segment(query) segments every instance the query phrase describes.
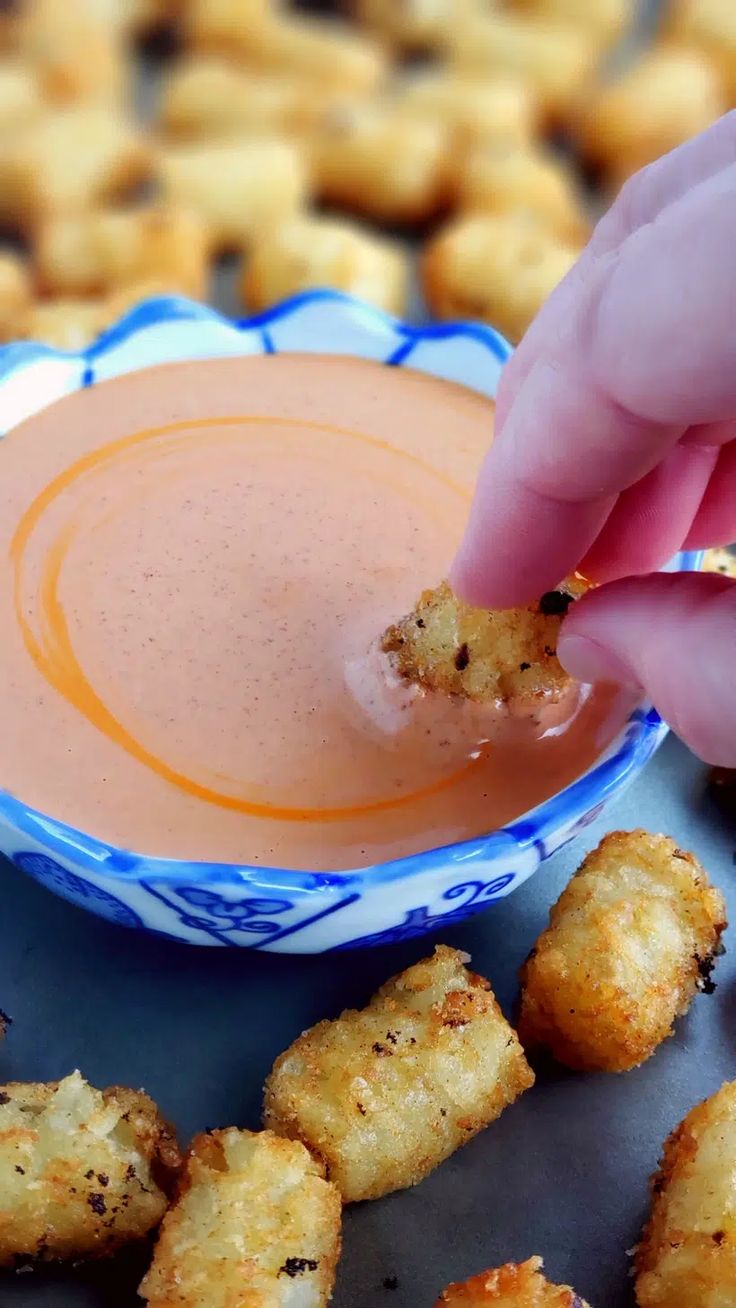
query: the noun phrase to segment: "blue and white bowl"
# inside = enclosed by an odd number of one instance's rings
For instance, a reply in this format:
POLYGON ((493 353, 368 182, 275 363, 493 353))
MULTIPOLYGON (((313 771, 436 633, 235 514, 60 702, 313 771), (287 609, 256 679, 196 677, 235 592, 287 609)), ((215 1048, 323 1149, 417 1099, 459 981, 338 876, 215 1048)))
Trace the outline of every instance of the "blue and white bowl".
MULTIPOLYGON (((636 709, 617 738, 587 773, 549 800, 506 827, 477 838, 376 866, 330 874, 152 858, 114 847, 32 809, 0 789, 0 851, 30 876, 70 901, 116 923, 192 943, 299 953, 312 953, 392 943, 455 923, 509 894, 532 875, 543 861, 594 820, 608 801, 636 777, 666 734, 666 728, 650 704, 636 709)), ((157 298, 137 307, 84 352, 71 354, 33 343, 17 343, 0 350, 0 433, 65 395, 127 372, 174 360, 293 351, 353 355, 426 372, 493 397, 511 348, 492 328, 471 324, 411 327, 356 300, 330 290, 304 293, 261 315, 234 324, 210 309, 178 297, 157 298)), ((680 570, 696 565, 695 555, 680 555, 671 567, 680 570)))

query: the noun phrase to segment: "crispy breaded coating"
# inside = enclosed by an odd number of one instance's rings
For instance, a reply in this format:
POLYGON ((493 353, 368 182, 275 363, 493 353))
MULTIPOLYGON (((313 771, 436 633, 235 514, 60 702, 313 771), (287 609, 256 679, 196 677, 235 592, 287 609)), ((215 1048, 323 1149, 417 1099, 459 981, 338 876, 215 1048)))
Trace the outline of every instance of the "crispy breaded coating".
POLYGON ((736 1301, 736 1082, 730 1082, 691 1111, 665 1142, 660 1170, 652 1179, 652 1211, 636 1253, 636 1297, 640 1308, 731 1308, 736 1301))
POLYGON ((68 0, 33 0, 17 8, 17 18, 14 25, 13 44, 18 56, 38 75, 46 101, 61 105, 92 101, 119 102, 125 93, 130 69, 124 46, 114 28, 102 22, 92 6, 68 0))
POLYGON ((45 114, 26 129, 0 141, 0 217, 32 231, 45 216, 62 212, 78 212, 122 197, 148 177, 152 162, 151 149, 136 125, 110 107, 94 103, 45 114))
POLYGON ((240 67, 219 56, 194 54, 175 63, 165 78, 160 109, 162 127, 171 136, 183 140, 205 140, 268 132, 298 134, 312 126, 335 93, 328 90, 321 94, 313 82, 286 74, 261 74, 254 70, 240 67))
POLYGON ((400 51, 419 52, 441 52, 446 48, 452 28, 473 14, 482 11, 484 0, 413 0, 409 3, 393 0, 352 0, 352 8, 357 20, 400 51))
POLYGON ((41 114, 43 107, 42 87, 36 70, 20 59, 3 59, 0 63, 0 131, 3 135, 17 128, 21 128, 41 114))
POLYGON ((736 7, 731 0, 670 0, 664 11, 665 35, 679 45, 699 50, 715 64, 723 78, 731 106, 736 102, 736 7))
POLYGON ((485 703, 506 704, 514 710, 529 706, 557 703, 573 682, 563 670, 555 653, 560 624, 571 603, 588 589, 588 583, 576 575, 526 609, 495 611, 476 608, 458 599, 447 582, 422 594, 413 612, 385 631, 381 645, 399 676, 424 688, 485 703))
POLYGON ((675 1019, 685 1013, 697 991, 713 989, 710 974, 726 922, 724 897, 710 883, 698 860, 665 836, 639 831, 610 833, 586 859, 550 913, 550 926, 542 933, 522 971, 522 995, 519 1030, 524 1046, 545 1045, 559 1061, 578 1070, 627 1071, 645 1061, 672 1031, 675 1019))
POLYGON ((394 314, 403 314, 408 292, 408 264, 404 251, 394 242, 344 219, 306 214, 295 215, 260 235, 255 242, 241 282, 243 299, 248 308, 259 311, 297 292, 313 287, 334 287, 358 296, 394 314))
POLYGON ((487 1271, 464 1282, 451 1285, 440 1295, 435 1308, 450 1305, 456 1308, 524 1308, 589 1308, 585 1301, 568 1286, 552 1285, 543 1275, 543 1263, 541 1258, 533 1257, 521 1264, 509 1263, 500 1268, 487 1271))
POLYGON ((196 1136, 187 1158, 178 1199, 163 1221, 152 1265, 138 1292, 151 1308, 316 1308, 329 1303, 340 1249, 341 1201, 337 1188, 324 1179, 323 1168, 299 1142, 281 1139, 269 1132, 253 1133, 232 1128, 196 1136))
POLYGON ((713 572, 736 578, 736 552, 727 548, 714 548, 706 551, 702 566, 703 571, 713 572))
POLYGON ((585 157, 602 170, 614 188, 634 173, 705 129, 725 112, 727 103, 718 71, 706 56, 693 49, 656 47, 648 51, 616 78, 601 85, 587 96, 578 120, 578 144, 585 157))
POLYGON ((447 154, 449 131, 447 125, 436 117, 420 118, 395 111, 390 103, 353 101, 334 105, 323 117, 311 141, 311 155, 316 189, 323 200, 381 223, 422 223, 432 218, 445 202, 447 187, 447 154))
POLYGON ((196 49, 224 54, 262 72, 273 72, 310 79, 316 85, 335 88, 358 94, 368 94, 376 90, 386 74, 388 61, 381 45, 350 26, 329 19, 270 11, 261 0, 192 0, 187 17, 187 28, 192 46, 196 49))
POLYGON ((165 290, 204 298, 209 270, 209 237, 206 225, 197 214, 175 205, 161 205, 147 208, 98 210, 49 218, 39 229, 35 249, 35 262, 38 281, 44 292, 54 295, 94 295, 113 291, 130 284, 155 279, 165 290))
POLYGON ((519 341, 546 300, 574 265, 580 253, 579 245, 556 235, 545 222, 529 210, 522 212, 463 213, 443 228, 425 245, 421 267, 424 293, 432 312, 442 319, 484 320, 504 333, 513 341, 519 341))
POLYGON ((514 141, 500 140, 471 151, 458 164, 455 181, 457 200, 462 210, 469 212, 534 216, 560 240, 580 243, 586 240, 590 231, 590 225, 573 171, 549 150, 530 145, 522 149, 514 141))
POLYGON ((450 128, 452 138, 449 171, 454 174, 464 160, 467 151, 502 141, 516 147, 528 146, 538 127, 538 107, 532 88, 522 79, 509 74, 487 79, 480 76, 431 67, 402 79, 394 106, 399 113, 425 119, 439 119, 450 128))
POLYGON ((595 35, 581 25, 538 21, 534 16, 509 12, 487 12, 475 18, 454 26, 450 34, 451 61, 455 67, 480 73, 487 77, 511 73, 521 76, 533 87, 548 123, 558 123, 564 120, 583 92, 598 62, 599 46, 595 35))
POLYGON ((265 1124, 281 1134, 300 1139, 322 1160, 346 1202, 373 1199, 418 1183, 451 1154, 499 1116, 534 1080, 516 1035, 504 1017, 486 980, 467 970, 468 956, 446 946, 438 946, 434 954, 386 982, 363 1011, 350 1010, 307 1031, 276 1061, 265 1087, 265 1124))
POLYGON ((77 1071, 58 1083, 11 1083, 0 1087, 0 1266, 9 1267, 33 1260, 48 1261, 106 1256, 124 1244, 144 1236, 159 1223, 168 1205, 167 1195, 181 1162, 175 1137, 151 1099, 142 1092, 116 1087, 100 1091, 90 1087, 77 1071))
POLYGON ((307 198, 308 182, 306 164, 299 149, 288 140, 268 137, 240 137, 236 139, 192 143, 163 150, 159 156, 158 179, 165 200, 170 204, 194 211, 207 227, 215 250, 238 250, 250 244, 257 234, 300 208, 307 198))

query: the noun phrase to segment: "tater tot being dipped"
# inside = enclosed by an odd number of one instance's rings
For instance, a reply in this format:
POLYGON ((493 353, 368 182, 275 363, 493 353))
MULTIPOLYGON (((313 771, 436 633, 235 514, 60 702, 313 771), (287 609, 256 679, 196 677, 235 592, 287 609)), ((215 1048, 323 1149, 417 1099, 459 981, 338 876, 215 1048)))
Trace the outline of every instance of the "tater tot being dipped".
POLYGON ((589 1308, 588 1304, 568 1286, 554 1285, 543 1275, 542 1258, 534 1257, 521 1264, 510 1263, 471 1278, 466 1282, 450 1285, 440 1296, 434 1308, 442 1308, 448 1304, 452 1308, 589 1308))
POLYGON ((736 1196, 733 1184, 736 1167, 736 1082, 730 1082, 692 1110, 666 1141, 659 1171, 652 1179, 652 1209, 635 1256, 636 1297, 639 1308, 730 1308, 736 1301, 736 1196))
POLYGON ((671 1035, 676 1018, 686 1013, 697 991, 711 989, 710 973, 726 923, 724 897, 709 882, 698 860, 665 836, 639 831, 610 833, 586 859, 550 913, 550 926, 542 933, 523 968, 519 1034, 526 1048, 545 1046, 557 1060, 576 1070, 620 1072, 632 1069, 650 1057, 664 1039, 671 1035))
POLYGON ((178 1198, 164 1220, 150 1269, 138 1292, 151 1308, 278 1308, 322 1308, 330 1299, 340 1247, 341 1201, 336 1187, 324 1179, 324 1167, 298 1142, 277 1138, 269 1132, 253 1133, 232 1128, 196 1136, 185 1163, 178 1198))
POLYGON ((302 1140, 325 1163, 345 1202, 374 1199, 418 1183, 459 1147, 492 1122, 534 1081, 515 1034, 500 1010, 487 981, 466 969, 467 955, 440 945, 433 954, 385 983, 363 1011, 348 1010, 335 1020, 322 1022, 299 1037, 276 1062, 265 1086, 265 1125, 281 1134, 302 1140))
POLYGON ((0 1087, 0 1267, 11 1267, 32 1261, 49 1261, 107 1256, 126 1243, 142 1238, 159 1223, 168 1205, 170 1191, 181 1162, 175 1138, 146 1094, 116 1087, 101 1092, 88 1085, 77 1071, 58 1083, 40 1084, 11 1083, 0 1087))

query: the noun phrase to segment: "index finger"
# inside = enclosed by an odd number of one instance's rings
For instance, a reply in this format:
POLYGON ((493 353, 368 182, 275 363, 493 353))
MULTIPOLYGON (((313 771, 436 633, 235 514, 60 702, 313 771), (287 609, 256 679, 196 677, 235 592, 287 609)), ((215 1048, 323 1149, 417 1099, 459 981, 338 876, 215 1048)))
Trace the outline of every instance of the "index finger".
POLYGON ((736 415, 736 286, 731 253, 736 210, 736 167, 730 166, 679 198, 615 249, 590 258, 583 275, 569 284, 575 292, 562 296, 552 327, 548 320, 544 347, 523 379, 500 433, 483 466, 466 534, 452 572, 453 586, 470 602, 491 606, 524 604, 574 570, 596 540, 620 494, 654 470, 690 427, 719 423, 736 415))

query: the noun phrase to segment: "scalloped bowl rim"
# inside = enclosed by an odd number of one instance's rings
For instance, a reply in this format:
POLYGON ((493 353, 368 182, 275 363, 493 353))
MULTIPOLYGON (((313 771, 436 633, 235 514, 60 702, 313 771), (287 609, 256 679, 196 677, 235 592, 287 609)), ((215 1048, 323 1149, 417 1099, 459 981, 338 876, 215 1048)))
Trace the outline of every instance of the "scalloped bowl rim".
MULTIPOLYGON (((202 884, 242 887, 255 877, 260 889, 305 890, 345 885, 364 878, 372 885, 402 879, 446 865, 533 847, 543 848, 547 837, 579 821, 641 770, 669 730, 651 704, 642 703, 632 712, 621 731, 586 772, 555 794, 506 825, 479 836, 419 851, 412 855, 342 871, 319 873, 257 865, 194 861, 136 854, 96 838, 23 803, 8 791, 0 787, 0 819, 68 859, 72 850, 77 863, 106 876, 130 883, 145 877, 164 883, 181 880, 184 874, 202 884)), ((303 291, 258 314, 232 320, 210 307, 177 295, 157 296, 140 302, 81 351, 66 351, 38 342, 15 342, 0 348, 0 387, 15 373, 45 358, 79 362, 83 369, 77 391, 94 380, 88 373, 96 360, 148 328, 184 321, 207 321, 237 332, 260 330, 264 333, 263 353, 269 353, 268 328, 306 306, 321 303, 338 306, 368 326, 395 333, 401 340, 385 363, 396 366, 407 363, 413 348, 420 342, 464 337, 485 346, 503 366, 513 352, 508 342, 490 326, 473 322, 448 322, 414 326, 348 294, 326 288, 303 291)), ((679 554, 671 565, 677 572, 697 568, 702 555, 692 551, 679 554)), ((166 362, 157 360, 122 370, 128 373, 166 362)), ((185 357, 174 357, 168 362, 187 362, 185 357)))

